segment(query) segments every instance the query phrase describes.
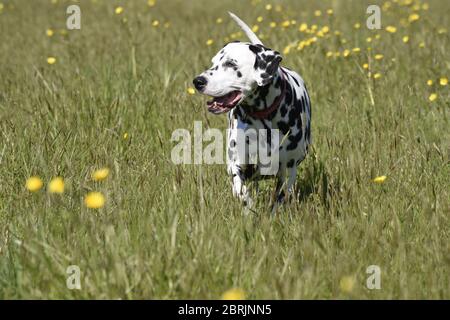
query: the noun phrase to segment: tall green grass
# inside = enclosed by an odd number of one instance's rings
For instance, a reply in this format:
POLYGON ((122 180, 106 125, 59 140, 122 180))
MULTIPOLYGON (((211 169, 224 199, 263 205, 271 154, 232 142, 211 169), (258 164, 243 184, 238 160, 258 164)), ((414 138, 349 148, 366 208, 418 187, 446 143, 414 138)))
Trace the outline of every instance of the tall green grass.
POLYGON ((387 11, 382 11, 382 26, 397 26, 395 33, 365 28, 367 1, 274 1, 272 10, 265 10, 266 1, 160 1, 152 8, 144 1, 78 1, 82 14, 81 30, 65 31, 66 7, 74 1, 0 1, 4 4, 0 16, 0 298, 146 298, 219 298, 227 288, 241 287, 250 299, 347 298, 369 299, 428 298, 449 298, 450 236, 449 89, 438 84, 441 77, 449 77, 449 2, 428 0, 429 10, 423 10, 424 1, 403 5, 393 1, 387 11), (252 26, 257 23, 266 45, 283 52, 288 44, 296 44, 284 57, 283 65, 298 71, 306 81, 313 103, 312 133, 314 148, 300 167, 295 198, 272 218, 267 211, 273 181, 263 182, 252 214, 244 215, 241 205, 232 197, 230 181, 223 165, 173 165, 170 159, 172 131, 178 128, 193 130, 193 121, 202 121, 205 128, 227 129, 225 117, 207 114, 204 97, 186 93, 193 77, 209 66, 211 57, 232 37, 245 41, 238 29, 226 15, 230 9, 252 26), (37 174, 47 183, 53 176, 64 176, 67 191, 61 196, 25 190, 25 180, 37 174), (302 22, 330 27, 329 35, 298 52, 296 42, 315 36, 297 31, 302 22), (103 192, 107 199, 104 209, 94 210, 84 207, 83 197, 91 190, 103 192), (366 267, 377 264, 381 269, 381 290, 370 290, 366 286, 366 267), (66 283, 68 265, 80 266, 82 290, 68 290, 66 283), (100 167, 109 167, 112 172, 105 182, 92 182, 91 171, 100 167), (345 276, 355 281, 350 291, 339 284, 345 276), (413 11, 420 15, 420 20, 402 25, 413 11), (381 73, 381 79, 369 78, 363 63, 369 63, 371 74, 381 73), (383 174, 388 177, 383 184, 374 184, 372 179, 383 174), (343 58, 343 52, 357 47, 362 51, 343 58), (294 19, 296 24, 283 29, 280 24, 294 19), (125 8, 119 16, 113 12, 116 6, 125 8), (56 57, 56 64, 47 64, 48 56, 56 57), (55 30, 52 37, 45 36, 48 28, 55 30), (434 102, 428 100, 431 93, 439 95, 434 102), (385 55, 381 61, 373 59, 377 53, 385 55), (270 21, 278 22, 277 28, 269 28, 270 21), (151 27, 154 20, 159 20, 159 27, 151 27), (325 13, 331 7, 334 15, 325 13))

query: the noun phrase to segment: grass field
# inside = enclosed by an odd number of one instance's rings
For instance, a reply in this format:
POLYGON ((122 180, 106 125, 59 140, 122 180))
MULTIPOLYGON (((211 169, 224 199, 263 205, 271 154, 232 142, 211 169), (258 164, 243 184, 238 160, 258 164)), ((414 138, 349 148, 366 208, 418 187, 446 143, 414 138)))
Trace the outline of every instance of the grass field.
POLYGON ((219 298, 229 288, 241 288, 248 299, 302 299, 333 298, 382 299, 425 298, 450 299, 450 94, 445 79, 450 78, 449 41, 450 2, 443 0, 360 1, 356 0, 293 1, 156 1, 154 7, 143 1, 50 1, 0 0, 0 291, 0 298, 77 298, 118 299, 219 298), (294 201, 282 207, 275 218, 268 213, 269 198, 273 182, 263 182, 253 214, 244 215, 240 203, 233 198, 225 165, 175 165, 171 163, 172 132, 179 127, 193 131, 194 121, 202 121, 204 128, 226 129, 226 117, 208 114, 203 95, 187 93, 193 77, 210 65, 210 59, 228 40, 246 40, 226 13, 229 9, 257 30, 266 45, 283 53, 283 65, 300 72, 311 94, 313 150, 300 167, 294 201), (368 30, 366 8, 370 3, 382 6, 382 30, 368 30), (66 30, 66 6, 76 3, 81 8, 81 30, 66 30), (381 290, 368 290, 366 267, 377 264, 381 270, 381 290), (68 290, 66 267, 77 264, 81 271, 81 290, 68 290), (107 199, 101 209, 87 209, 84 198, 89 191, 100 191, 107 199), (48 181, 59 175, 65 180, 64 194, 47 193, 48 181), (45 182, 41 190, 31 193, 24 185, 30 176, 38 176, 45 182), (105 181, 92 181, 91 172, 104 167, 111 169, 105 181), (374 183, 374 177, 386 176, 384 183, 374 183))

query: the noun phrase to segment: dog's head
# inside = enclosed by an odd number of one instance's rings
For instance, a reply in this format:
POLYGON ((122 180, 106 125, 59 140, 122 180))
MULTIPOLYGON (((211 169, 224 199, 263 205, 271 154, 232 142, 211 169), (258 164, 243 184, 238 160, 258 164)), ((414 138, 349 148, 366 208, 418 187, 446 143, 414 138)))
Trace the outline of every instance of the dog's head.
POLYGON ((263 46, 259 39, 254 34, 239 18, 231 14, 252 41, 252 43, 237 42, 233 42, 226 45, 212 58, 212 67, 195 78, 193 82, 197 90, 202 93, 213 97, 213 100, 207 102, 208 110, 214 114, 218 114, 226 112, 237 106, 240 103, 259 86, 265 86, 271 82, 278 69, 278 67, 282 59, 280 53, 263 46))

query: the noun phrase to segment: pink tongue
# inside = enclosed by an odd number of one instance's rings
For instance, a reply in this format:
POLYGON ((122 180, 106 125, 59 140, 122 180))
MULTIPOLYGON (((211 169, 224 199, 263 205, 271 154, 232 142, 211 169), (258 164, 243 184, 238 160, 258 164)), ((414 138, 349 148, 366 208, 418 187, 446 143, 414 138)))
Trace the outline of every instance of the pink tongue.
POLYGON ((238 93, 239 92, 234 91, 222 97, 215 98, 214 101, 220 104, 228 105, 233 103, 234 99, 237 97, 238 93))

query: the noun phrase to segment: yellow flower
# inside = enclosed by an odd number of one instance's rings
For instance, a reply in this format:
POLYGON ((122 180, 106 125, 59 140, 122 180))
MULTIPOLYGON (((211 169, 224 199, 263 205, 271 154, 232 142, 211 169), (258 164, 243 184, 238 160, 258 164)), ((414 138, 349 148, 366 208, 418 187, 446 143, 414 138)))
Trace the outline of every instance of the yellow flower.
POLYGON ((242 289, 236 288, 232 288, 234 289, 230 289, 223 293, 222 298, 222 300, 244 300, 245 298, 245 293, 242 289))
POLYGON ((152 7, 155 6, 156 2, 156 0, 148 0, 148 3, 147 1, 148 6, 152 7))
POLYGON ((328 15, 333 15, 333 9, 328 9, 327 12, 328 15))
POLYGON ((115 8, 115 14, 119 15, 120 14, 122 13, 124 9, 122 8, 124 7, 119 6, 115 8))
POLYGON ((416 13, 411 14, 408 18, 408 21, 411 23, 415 21, 419 20, 420 16, 416 13))
POLYGON ((436 100, 437 98, 437 94, 435 93, 431 93, 433 94, 430 94, 429 98, 428 98, 430 102, 432 102, 436 100))
POLYGON ((433 82, 430 78, 427 82, 428 87, 429 86, 432 86, 433 84, 433 82))
POLYGON ((387 178, 387 176, 383 175, 384 176, 379 176, 373 179, 373 182, 376 183, 380 184, 384 183, 384 182, 387 178))
POLYGON ((375 73, 373 77, 374 79, 378 79, 381 78, 381 74, 379 73, 375 73))
POLYGON ((93 209, 97 209, 103 207, 105 203, 105 198, 103 194, 99 192, 89 192, 86 196, 84 200, 86 207, 93 209))
POLYGON ((447 29, 443 28, 439 28, 438 30, 438 34, 445 34, 447 31, 447 29))
POLYGON ((257 18, 257 22, 259 22, 259 23, 263 21, 263 17, 262 16, 258 16, 257 18))
POLYGON ((352 292, 355 284, 355 280, 353 276, 345 276, 343 277, 342 277, 339 283, 340 288, 342 292, 347 293, 348 293, 352 292))
POLYGON ((362 50, 358 47, 356 47, 351 50, 355 53, 358 53, 362 50))
POLYGON ((372 39, 373 38, 370 37, 366 38, 366 42, 370 43, 371 41, 372 43, 372 39))
POLYGON ((48 191, 49 193, 53 193, 62 194, 64 191, 65 186, 64 181, 62 177, 56 177, 51 180, 48 186, 48 191))
POLYGON ((419 45, 420 48, 424 48, 425 46, 425 42, 420 42, 419 45))
POLYGON ((219 17, 219 18, 216 19, 216 23, 219 24, 221 24, 223 21, 223 19, 219 17))
POLYGON ((408 36, 404 36, 402 39, 402 40, 404 43, 408 43, 409 39, 409 37, 408 36))
POLYGON ((343 51, 343 56, 346 57, 348 57, 350 54, 351 53, 350 50, 346 49, 343 51))
POLYGON ((331 57, 333 56, 333 52, 329 51, 326 53, 326 57, 330 58, 331 57))
POLYGON ((123 135, 123 139, 125 140, 128 139, 129 135, 126 131, 123 135))
POLYGON ((368 69, 369 68, 369 64, 368 63, 364 63, 363 66, 364 69, 368 69))
POLYGON ((206 45, 210 46, 211 45, 212 45, 214 41, 212 39, 208 39, 206 42, 206 45))
POLYGON ((428 10, 429 8, 429 4, 428 3, 424 3, 422 6, 422 10, 428 10))
POLYGON ((355 23, 354 26, 355 29, 359 29, 361 27, 360 23, 355 23))
POLYGON ((446 86, 448 83, 448 79, 444 77, 442 77, 439 82, 441 86, 446 86))
POLYGON ((327 33, 331 30, 330 29, 328 26, 323 26, 325 27, 322 27, 321 31, 326 34, 327 33))
POLYGON ((289 27, 291 23, 289 20, 286 20, 282 22, 281 26, 285 28, 289 27))
POLYGON ((290 45, 289 45, 285 47, 283 51, 284 56, 285 55, 289 54, 291 47, 290 45))
POLYGON ((190 86, 187 90, 188 94, 193 95, 195 94, 195 89, 191 87, 190 86))
POLYGON ((48 37, 52 37, 54 35, 54 31, 52 29, 48 29, 46 30, 46 34, 48 37))
POLYGON ((317 17, 321 16, 322 14, 323 13, 319 10, 315 10, 314 15, 317 17))
POLYGON ((103 168, 101 169, 95 170, 92 174, 92 179, 96 181, 100 181, 104 180, 108 177, 109 173, 109 169, 107 168, 103 168))
POLYGON ((384 55, 383 57, 383 54, 376 54, 375 57, 376 60, 380 60, 383 59, 384 55))
POLYGON ((267 4, 265 7, 266 10, 271 10, 272 9, 272 5, 271 4, 267 4))
POLYGON ((252 28, 252 31, 255 33, 257 33, 259 29, 259 26, 258 25, 254 25, 252 28))
POLYGON ((391 33, 395 33, 397 30, 397 28, 393 26, 387 26, 386 29, 387 32, 391 33))
POLYGON ((308 25, 306 23, 302 23, 299 27, 299 31, 302 32, 306 31, 308 29, 308 25))
POLYGON ((51 65, 55 63, 56 62, 56 58, 52 57, 48 57, 47 59, 47 63, 51 65))
POLYGON ((271 28, 275 28, 277 26, 276 22, 271 22, 270 25, 271 28))
POLYGON ((375 36, 375 40, 376 38, 377 40, 381 38, 381 35, 380 34, 376 34, 375 36))
POLYGON ((26 188, 31 192, 36 192, 40 190, 42 188, 43 184, 42 180, 37 176, 33 176, 26 180, 26 188))
POLYGON ((159 21, 158 20, 154 20, 152 23, 153 28, 154 27, 158 27, 159 25, 159 21))

